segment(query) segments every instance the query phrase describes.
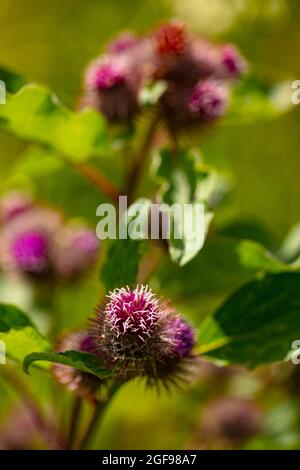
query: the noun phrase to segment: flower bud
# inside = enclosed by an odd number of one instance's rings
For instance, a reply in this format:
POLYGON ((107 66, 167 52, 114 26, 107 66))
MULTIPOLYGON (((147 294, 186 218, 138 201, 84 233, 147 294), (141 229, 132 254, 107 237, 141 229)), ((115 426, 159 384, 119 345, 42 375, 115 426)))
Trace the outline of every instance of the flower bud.
POLYGON ((198 83, 191 93, 188 99, 188 106, 192 115, 197 118, 210 121, 222 116, 225 111, 227 103, 227 96, 226 89, 216 81, 208 79, 198 83))
POLYGON ((138 286, 133 290, 128 288, 115 289, 108 297, 108 302, 97 309, 97 317, 91 322, 91 336, 93 336, 96 349, 104 359, 110 367, 114 366, 123 380, 133 377, 140 376, 146 377, 147 382, 151 385, 156 384, 160 381, 164 383, 175 382, 179 375, 183 370, 184 359, 191 357, 191 352, 194 345, 194 337, 190 326, 179 318, 175 311, 165 303, 159 301, 147 286, 138 286))
POLYGON ((245 71, 247 66, 245 61, 238 50, 234 45, 228 44, 221 48, 220 55, 220 60, 219 75, 225 78, 239 78, 245 71))
MULTIPOLYGON (((68 390, 90 401, 95 401, 97 397, 97 391, 101 383, 100 379, 93 375, 68 366, 56 363, 58 364, 53 364, 52 371, 53 369, 53 374, 57 382, 67 387, 68 390)), ((93 341, 92 339, 86 331, 76 331, 64 335, 58 344, 57 351, 61 352, 70 351, 88 352, 92 354, 94 350, 93 341)))

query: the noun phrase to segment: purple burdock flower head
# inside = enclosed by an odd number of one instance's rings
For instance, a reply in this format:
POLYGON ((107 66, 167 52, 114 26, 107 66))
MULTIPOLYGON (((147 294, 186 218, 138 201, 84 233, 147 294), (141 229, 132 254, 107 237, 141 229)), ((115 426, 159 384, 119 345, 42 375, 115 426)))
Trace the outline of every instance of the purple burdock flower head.
POLYGON ((14 259, 18 267, 21 271, 36 272, 40 272, 44 270, 47 264, 47 242, 46 238, 42 232, 34 231, 28 231, 16 237, 13 241, 10 248, 11 250, 11 255, 14 259))
POLYGON ((202 415, 201 426, 201 435, 206 439, 222 444, 230 446, 241 446, 250 438, 259 433, 262 429, 262 414, 256 403, 248 399, 228 397, 223 396, 216 399, 207 405, 202 415))
POLYGON ((92 89, 94 89, 102 91, 111 89, 118 85, 123 84, 126 78, 126 73, 124 67, 120 62, 112 59, 107 58, 102 62, 97 62, 91 66, 91 67, 88 71, 86 78, 87 85, 92 89))
POLYGON ((227 90, 218 82, 211 79, 207 79, 198 83, 191 93, 188 99, 188 106, 192 115, 197 118, 208 121, 210 121, 222 116, 225 112, 227 101, 227 90))
POLYGON ((56 231, 60 228, 61 222, 60 216, 55 212, 49 209, 42 209, 36 208, 21 214, 4 227, 0 236, 0 260, 2 268, 7 272, 21 273, 39 275, 49 275, 51 268, 51 250, 56 231))
POLYGON ((55 238, 55 242, 52 255, 53 266, 58 278, 68 280, 73 279, 85 274, 92 266, 96 261, 98 254, 100 245, 95 233, 91 230, 83 226, 76 226, 68 225, 61 228, 57 233, 55 238))
POLYGON ((6 223, 10 221, 19 215, 32 208, 33 208, 33 202, 31 198, 26 194, 19 192, 12 192, 7 194, 1 199, 0 204, 0 219, 1 223, 6 223))
MULTIPOLYGON (((71 367, 60 364, 54 364, 52 368, 54 376, 57 382, 67 387, 72 392, 90 401, 97 401, 97 392, 102 381, 94 375, 81 371, 71 367)), ((58 344, 56 349, 60 352, 73 351, 85 352, 93 354, 94 349, 93 340, 87 331, 81 330, 83 331, 77 331, 64 334, 58 344)))
POLYGON ((183 359, 190 355, 191 349, 185 324, 180 324, 174 310, 167 303, 159 301, 147 286, 138 286, 134 289, 126 288, 116 289, 109 294, 107 303, 97 309, 97 316, 91 323, 91 332, 97 350, 105 360, 109 366, 115 366, 121 378, 126 379, 136 376, 146 377, 148 383, 152 385, 161 381, 165 384, 176 381, 176 375, 181 372, 183 359))
POLYGON ((134 63, 133 56, 130 52, 111 55, 100 59, 91 64, 87 71, 85 79, 85 91, 81 103, 82 107, 90 106, 103 113, 110 122, 127 122, 133 119, 139 111, 138 95, 142 76, 139 72, 139 67, 134 63))
POLYGON ((171 319, 169 326, 175 339, 174 344, 174 348, 176 352, 179 357, 184 358, 190 356, 190 355, 195 344, 195 333, 192 327, 183 319, 179 317, 171 319))
POLYGON ((219 74, 225 78, 238 78, 246 71, 247 65, 245 59, 241 55, 238 49, 234 45, 230 44, 226 44, 221 48, 220 53, 220 61, 219 74))

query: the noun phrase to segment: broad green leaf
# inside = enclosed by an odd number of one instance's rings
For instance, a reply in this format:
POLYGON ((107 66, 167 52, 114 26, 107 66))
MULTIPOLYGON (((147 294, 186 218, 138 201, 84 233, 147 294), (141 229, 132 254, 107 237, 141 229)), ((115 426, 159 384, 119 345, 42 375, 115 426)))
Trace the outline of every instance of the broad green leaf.
POLYGON ((228 223, 218 229, 218 235, 229 238, 238 239, 245 239, 254 241, 272 250, 276 251, 279 245, 278 241, 274 235, 264 224, 263 222, 255 219, 243 218, 238 218, 232 220, 228 223))
POLYGON ((240 83, 233 87, 232 92, 231 100, 227 116, 223 119, 223 123, 237 125, 266 120, 273 119, 288 111, 292 108, 291 93, 291 85, 290 81, 283 82, 273 85, 268 85, 261 82, 251 75, 247 75, 240 83))
POLYGON ((107 258, 101 270, 100 278, 106 290, 109 291, 121 286, 133 286, 136 282, 140 257, 140 246, 141 242, 134 240, 129 239, 125 240, 116 240, 112 245, 107 255, 107 258))
POLYGON ((41 86, 35 85, 26 85, 14 95, 7 94, 7 104, 0 106, 0 123, 5 129, 18 137, 29 141, 38 143, 46 146, 65 155, 70 159, 76 161, 82 161, 93 155, 102 155, 105 149, 106 137, 106 127, 104 119, 96 111, 88 110, 76 113, 69 110, 61 104, 57 97, 52 94, 49 90, 41 86))
POLYGON ((136 283, 141 254, 141 242, 148 237, 148 217, 151 200, 141 198, 131 205, 129 209, 125 213, 120 223, 119 233, 116 239, 111 246, 101 270, 100 279, 107 291, 127 285, 133 287, 136 283), (136 215, 140 214, 139 220, 140 222, 139 226, 140 238, 134 240, 129 232, 134 228, 133 224, 138 222, 137 217, 134 216, 134 207, 137 210, 136 215), (126 238, 122 239, 119 234, 126 234, 126 238))
POLYGON ((251 282, 241 288, 212 316, 207 318, 200 327, 199 334, 199 352, 228 364, 239 364, 249 367, 255 367, 263 364, 286 360, 290 355, 292 343, 300 338, 300 273, 285 272, 266 276, 251 282))
POLYGON ((202 251, 188 264, 179 269, 168 263, 162 267, 158 277, 162 288, 169 290, 170 294, 177 296, 191 297, 201 295, 220 293, 231 291, 252 278, 259 271, 274 273, 296 269, 279 260, 261 245, 256 242, 248 240, 239 240, 222 237, 217 237, 207 241, 202 251))
POLYGON ((171 222, 170 238, 168 241, 171 259, 177 264, 182 266, 191 261, 201 249, 203 245, 203 240, 199 233, 202 229, 205 238, 213 216, 211 208, 214 204, 214 196, 218 188, 219 179, 213 169, 203 164, 200 159, 199 155, 191 151, 181 151, 179 155, 173 155, 171 151, 167 149, 162 149, 156 154, 154 162, 154 170, 162 186, 159 196, 159 202, 167 204, 170 207, 178 203, 182 209, 186 205, 189 205, 189 214, 186 206, 183 217, 174 216, 171 211, 170 224, 171 222), (200 219, 199 204, 204 204, 204 220, 200 219), (193 222, 196 220, 196 212, 202 227, 195 227, 193 222))
POLYGON ((4 342, 7 356, 14 360, 23 361, 24 357, 33 351, 49 351, 50 346, 46 339, 41 335, 39 333, 27 316, 14 306, 1 304, 0 307, 0 340, 4 342))
POLYGON ((100 358, 97 357, 85 352, 71 351, 66 351, 64 352, 36 352, 32 353, 25 357, 23 364, 24 371, 28 373, 30 367, 33 363, 40 362, 46 362, 57 363, 72 367, 81 371, 92 374, 100 378, 108 378, 112 375, 112 371, 106 369, 102 363, 100 358))
POLYGON ((25 85, 26 81, 24 77, 23 77, 17 73, 4 67, 0 66, 0 80, 4 82, 5 83, 6 91, 10 93, 16 93, 21 87, 25 85))

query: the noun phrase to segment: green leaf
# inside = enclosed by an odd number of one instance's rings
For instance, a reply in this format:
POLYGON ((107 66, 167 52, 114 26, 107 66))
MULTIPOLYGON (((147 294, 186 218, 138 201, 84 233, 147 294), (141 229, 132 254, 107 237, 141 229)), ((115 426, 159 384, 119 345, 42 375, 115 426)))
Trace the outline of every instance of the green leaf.
POLYGON ((200 327, 199 336, 199 352, 228 364, 239 364, 249 367, 255 367, 262 364, 285 360, 290 356, 293 341, 300 338, 300 273, 281 273, 267 276, 249 283, 240 289, 212 316, 207 318, 200 327))
POLYGON ((189 150, 185 151, 181 151, 179 155, 174 156, 170 150, 166 149, 162 149, 156 154, 154 162, 154 170, 162 186, 159 196, 160 202, 168 205, 169 207, 175 204, 179 204, 182 208, 185 203, 190 207, 189 214, 185 208, 183 218, 177 217, 171 213, 171 233, 168 242, 171 259, 177 264, 182 266, 191 261, 201 249, 203 245, 203 240, 198 239, 197 241, 191 237, 199 233, 199 229, 195 230, 192 221, 197 220, 195 217, 199 202, 204 205, 204 225, 203 229, 205 238, 213 216, 211 208, 214 204, 215 197, 220 181, 215 171, 202 163, 198 154, 189 150))
POLYGON ((44 362, 59 363, 96 376, 99 378, 109 378, 112 374, 112 370, 107 370, 102 363, 100 358, 94 356, 86 352, 70 351, 65 352, 36 352, 32 353, 25 357, 23 364, 24 371, 28 373, 31 365, 36 362, 44 362))
POLYGON ((133 286, 136 282, 140 257, 140 242, 135 240, 127 239, 129 240, 116 240, 111 247, 108 253, 106 261, 103 266, 101 272, 101 280, 106 290, 109 291, 121 286, 133 286))
POLYGON ((239 125, 260 121, 274 119, 290 110, 293 106, 291 100, 291 94, 290 81, 286 81, 273 85, 268 85, 260 81, 251 75, 247 75, 242 81, 232 89, 232 93, 230 106, 227 114, 222 123, 239 125))
POLYGON ((226 292, 231 291, 252 278, 260 271, 274 273, 292 270, 295 268, 280 261, 259 243, 248 240, 239 240, 222 237, 217 237, 207 241, 202 251, 188 264, 179 269, 169 263, 162 267, 159 277, 162 288, 168 289, 173 296, 195 297, 201 295, 206 295, 226 292))
POLYGON ((6 91, 10 93, 16 93, 21 87, 25 85, 26 81, 24 77, 23 77, 19 74, 15 72, 0 66, 0 80, 4 82, 5 83, 6 91))
POLYGON ((148 238, 148 232, 147 228, 148 216, 151 201, 142 197, 129 207, 120 223, 120 233, 126 234, 127 238, 123 239, 118 236, 111 246, 101 270, 100 279, 107 291, 113 290, 118 287, 127 286, 133 287, 136 283, 141 253, 141 246, 142 240, 148 238), (135 239, 131 238, 128 232, 132 227, 132 223, 137 222, 137 214, 140 214, 140 239, 135 239), (138 209, 134 216, 134 208, 138 209))
POLYGON ((61 104, 57 97, 52 94, 49 90, 41 86, 35 85, 27 85, 20 90, 16 95, 7 95, 7 104, 0 106, 0 123, 6 129, 18 137, 26 140, 44 145, 63 154, 73 161, 82 161, 93 155, 103 155, 106 142, 106 125, 104 119, 95 111, 91 110, 75 113, 69 110, 61 104))
POLYGON ((46 339, 41 335, 38 332, 27 316, 14 306, 1 304, 0 307, 0 340, 4 342, 7 356, 14 360, 23 361, 24 357, 33 351, 49 351, 50 346, 46 339))

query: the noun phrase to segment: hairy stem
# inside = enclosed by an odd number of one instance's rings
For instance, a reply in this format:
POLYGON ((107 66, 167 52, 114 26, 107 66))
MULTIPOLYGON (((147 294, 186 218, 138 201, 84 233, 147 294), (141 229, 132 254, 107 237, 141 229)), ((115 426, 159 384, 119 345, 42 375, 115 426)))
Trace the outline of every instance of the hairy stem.
POLYGON ((104 414, 106 410, 112 399, 122 384, 118 382, 112 386, 109 396, 105 402, 101 402, 95 405, 90 421, 84 433, 81 437, 77 446, 75 447, 78 449, 85 449, 89 443, 93 436, 95 432, 99 427, 104 414))
POLYGON ((120 194, 118 189, 110 179, 100 172, 97 167, 90 163, 85 162, 83 163, 77 163, 74 167, 77 171, 85 177, 97 188, 110 199, 116 204, 118 203, 118 199, 120 194))

